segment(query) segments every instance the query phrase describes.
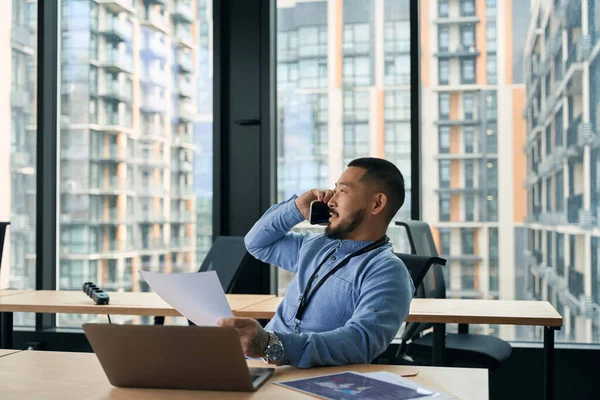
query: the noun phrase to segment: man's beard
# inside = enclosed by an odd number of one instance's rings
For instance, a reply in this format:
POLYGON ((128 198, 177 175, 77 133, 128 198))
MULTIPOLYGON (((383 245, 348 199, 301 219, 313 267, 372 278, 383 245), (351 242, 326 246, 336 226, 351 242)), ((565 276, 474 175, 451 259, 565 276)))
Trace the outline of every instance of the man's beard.
POLYGON ((337 240, 342 240, 348 237, 348 235, 358 228, 364 219, 366 211, 366 208, 364 208, 354 212, 346 218, 348 222, 344 221, 340 221, 339 225, 332 229, 331 223, 326 227, 325 232, 325 236, 330 239, 337 240))

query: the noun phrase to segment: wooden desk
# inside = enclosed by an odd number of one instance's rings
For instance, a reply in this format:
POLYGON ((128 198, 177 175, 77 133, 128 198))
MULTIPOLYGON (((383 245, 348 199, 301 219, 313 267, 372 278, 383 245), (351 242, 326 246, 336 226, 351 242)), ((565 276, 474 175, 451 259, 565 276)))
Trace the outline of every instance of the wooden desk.
MULTIPOLYGON (((110 292, 110 305, 97 305, 81 291, 20 291, 22 292, 4 295, 0 297, 0 348, 12 348, 13 312, 57 313, 88 314, 130 315, 141 316, 182 316, 156 294, 151 292, 110 292)), ((252 305, 276 297, 272 295, 247 295, 231 294, 226 296, 233 314, 237 316, 238 310, 248 307, 252 305)))
POLYGON ((1 289, 0 292, 0 297, 10 296, 13 295, 25 293, 30 292, 30 290, 21 290, 5 289, 1 289))
MULTIPOLYGON (((20 312, 53 313, 94 314, 128 315, 145 316, 182 316, 174 309, 157 295, 151 292, 109 292, 110 298, 110 305, 97 305, 81 291, 25 291, 24 293, 0 297, 0 312, 20 312)), ((270 295, 242 295, 232 294, 226 296, 234 315, 239 310, 276 296, 270 295)))
MULTIPOLYGON (((445 345, 446 323, 458 323, 460 330, 460 325, 477 324, 499 324, 544 326, 544 359, 545 399, 553 399, 554 343, 554 330, 562 328, 562 317, 549 302, 545 301, 470 300, 462 299, 430 299, 414 298, 411 303, 410 311, 407 321, 432 323, 434 328, 433 349, 433 365, 445 366, 445 345)), ((277 297, 260 302, 239 311, 240 316, 251 315, 258 315, 262 318, 272 318, 283 298, 277 297)))
MULTIPOLYGON (((414 298, 411 303, 410 311, 407 322, 444 323, 473 324, 500 324, 545 326, 561 328, 562 324, 562 318, 549 302, 543 301, 521 301, 487 300, 439 299, 430 299, 414 298)), ((238 316, 247 316, 268 319, 273 317, 283 297, 275 297, 238 310, 238 316)))
POLYGON ((0 349, 0 358, 3 357, 19 352, 21 351, 19 350, 12 350, 0 349))
MULTIPOLYGON (((110 385, 95 355, 91 353, 77 353, 24 351, 0 358, 0 392, 3 400, 30 398, 59 399, 159 399, 281 399, 309 399, 313 397, 272 384, 277 381, 295 379, 350 370, 360 372, 386 371, 401 374, 407 370, 418 370, 418 375, 412 379, 454 395, 463 400, 488 400, 488 372, 483 369, 473 369, 430 367, 418 367, 371 365, 359 365, 302 370, 290 367, 279 367, 269 381, 255 393, 196 391, 133 389, 116 388, 110 385)), ((251 366, 266 366, 262 361, 248 361, 251 366)))

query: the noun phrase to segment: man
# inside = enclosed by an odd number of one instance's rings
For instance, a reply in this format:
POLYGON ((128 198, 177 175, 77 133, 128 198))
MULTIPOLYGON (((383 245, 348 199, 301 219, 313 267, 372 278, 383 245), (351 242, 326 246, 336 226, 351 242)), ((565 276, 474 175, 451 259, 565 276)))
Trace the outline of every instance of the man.
POLYGON ((396 257, 385 233, 390 222, 402 205, 405 197, 404 180, 399 170, 390 161, 374 158, 362 158, 351 161, 332 191, 313 189, 270 208, 245 236, 247 250, 260 261, 276 265, 296 274, 276 314, 264 330, 256 320, 245 318, 228 318, 220 320, 219 325, 237 328, 246 357, 263 357, 268 363, 306 368, 315 366, 369 363, 386 349, 408 314, 414 288, 410 275, 402 261, 396 257), (301 234, 289 231, 309 216, 310 203, 314 200, 324 201, 331 209, 329 222, 324 234, 301 234))

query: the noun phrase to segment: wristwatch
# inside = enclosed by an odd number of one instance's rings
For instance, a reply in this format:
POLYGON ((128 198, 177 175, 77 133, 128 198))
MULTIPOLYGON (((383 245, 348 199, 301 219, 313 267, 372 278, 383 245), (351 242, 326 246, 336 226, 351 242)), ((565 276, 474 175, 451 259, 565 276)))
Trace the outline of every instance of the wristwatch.
POLYGON ((275 333, 272 331, 266 331, 269 335, 269 340, 266 348, 264 354, 263 360, 270 364, 276 364, 283 358, 284 352, 284 348, 282 343, 275 333))

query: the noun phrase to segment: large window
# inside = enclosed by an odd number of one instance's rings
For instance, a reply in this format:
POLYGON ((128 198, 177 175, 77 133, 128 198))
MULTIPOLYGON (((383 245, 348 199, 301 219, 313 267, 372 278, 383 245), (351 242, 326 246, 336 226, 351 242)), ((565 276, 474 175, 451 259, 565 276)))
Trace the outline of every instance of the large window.
MULTIPOLYGON (((338 2, 330 0, 302 2, 277 1, 277 38, 286 40, 285 44, 278 43, 277 62, 278 136, 278 201, 283 201, 293 194, 299 194, 314 187, 331 188, 351 160, 358 157, 371 156, 382 157, 394 163, 403 173, 407 191, 406 201, 396 219, 408 219, 410 215, 411 145, 410 47, 409 0, 399 0, 338 2), (313 55, 309 64, 294 66, 297 50, 293 46, 301 45, 306 27, 318 33, 319 47, 326 50, 313 55), (322 119, 317 119, 315 109, 319 110, 322 119), (300 84, 296 83, 295 74, 299 76, 300 84)), ((388 231, 397 252, 405 246, 405 233, 392 225, 388 231)), ((278 292, 284 293, 292 278, 291 274, 278 270, 278 292)), ((303 223, 294 229, 301 231, 323 229, 303 223)))
MULTIPOLYGON (((210 248, 212 233, 212 101, 211 95, 212 76, 210 32, 199 27, 210 24, 211 16, 205 0, 178 3, 179 10, 198 17, 182 18, 154 2, 135 2, 133 8, 114 8, 111 4, 92 1, 63 0, 61 10, 61 77, 59 82, 61 98, 59 205, 59 242, 58 289, 78 290, 84 281, 92 281, 108 291, 135 291, 146 290, 137 273, 140 268, 160 272, 194 272, 210 248)), ((303 50, 311 54, 320 52, 318 31, 305 32, 303 50)), ((58 325, 77 325, 96 316, 60 315, 58 325)), ((281 48, 291 53, 297 38, 287 36, 281 48)), ((290 68, 286 81, 296 81, 299 75, 290 68)), ((134 317, 115 317, 124 323, 134 317)), ((311 76, 319 76, 307 67, 311 76)))
MULTIPOLYGON (((511 1, 511 13, 505 13, 505 2, 493 1, 456 0, 439 2, 432 8, 421 8, 421 43, 430 43, 421 48, 421 79, 423 98, 421 141, 426 144, 438 142, 438 146, 423 145, 421 167, 426 184, 422 193, 422 218, 440 232, 440 247, 452 254, 472 254, 476 261, 461 256, 452 261, 452 281, 445 284, 455 293, 461 282, 470 284, 473 271, 483 298, 541 299, 550 301, 565 318, 564 333, 557 338, 581 342, 600 341, 600 304, 594 294, 600 293, 598 260, 600 196, 600 146, 593 138, 600 129, 600 56, 592 50, 599 44, 600 8, 595 1, 511 1), (443 54, 452 43, 463 48, 446 66, 443 54), (515 277, 503 273, 508 265, 515 270, 515 277), (482 20, 472 22, 473 15, 482 20), (453 85, 441 87, 449 80, 453 85), (466 190, 459 190, 463 181, 466 190), (445 16, 451 20, 437 21, 445 16)), ((508 340, 541 340, 541 329, 501 326, 493 332, 508 340)), ((460 296, 469 297, 472 293, 464 292, 460 296)))
MULTIPOLYGON (((4 28, 7 33, 6 40, 1 43, 4 56, 3 91, 6 101, 0 102, 0 112, 3 129, 0 133, 0 185, 2 192, 0 199, 0 222, 10 221, 11 224, 7 230, 3 255, 0 288, 34 289, 36 280, 36 176, 37 172, 36 159, 36 74, 37 2, 12 1, 12 7, 8 7, 12 14, 2 15, 4 28)), ((35 321, 33 315, 15 314, 15 325, 33 325, 35 321)))

